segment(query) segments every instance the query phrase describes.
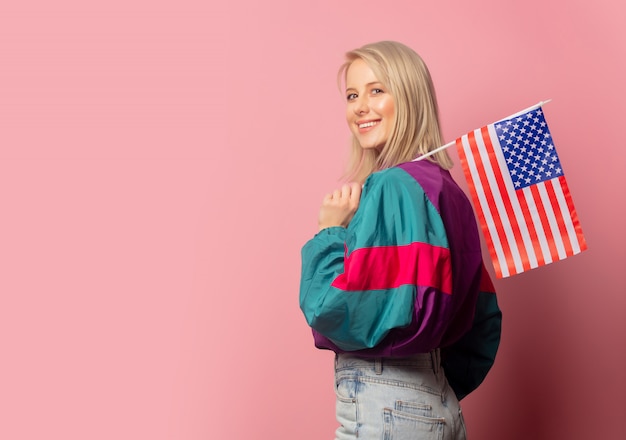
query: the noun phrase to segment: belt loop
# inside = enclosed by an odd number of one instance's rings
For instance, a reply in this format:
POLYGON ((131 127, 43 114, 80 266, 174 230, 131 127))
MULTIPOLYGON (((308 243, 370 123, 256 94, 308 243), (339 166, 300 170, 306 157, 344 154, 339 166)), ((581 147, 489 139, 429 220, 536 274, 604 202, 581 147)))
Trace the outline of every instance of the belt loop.
POLYGON ((375 361, 375 371, 376 375, 381 375, 382 373, 382 359, 380 358, 376 358, 375 361))
POLYGON ((435 374, 438 374, 440 365, 439 352, 439 348, 432 350, 430 354, 431 356, 432 367, 435 374))

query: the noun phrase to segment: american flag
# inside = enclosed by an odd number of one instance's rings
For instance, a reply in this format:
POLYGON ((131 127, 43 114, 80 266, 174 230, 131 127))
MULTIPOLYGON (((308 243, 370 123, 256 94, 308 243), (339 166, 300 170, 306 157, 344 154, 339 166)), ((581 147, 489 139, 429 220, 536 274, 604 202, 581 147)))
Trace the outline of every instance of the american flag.
POLYGON ((481 227, 490 251, 497 278, 508 277, 579 253, 587 248, 556 149, 540 106, 473 131, 457 139, 456 145, 481 227))

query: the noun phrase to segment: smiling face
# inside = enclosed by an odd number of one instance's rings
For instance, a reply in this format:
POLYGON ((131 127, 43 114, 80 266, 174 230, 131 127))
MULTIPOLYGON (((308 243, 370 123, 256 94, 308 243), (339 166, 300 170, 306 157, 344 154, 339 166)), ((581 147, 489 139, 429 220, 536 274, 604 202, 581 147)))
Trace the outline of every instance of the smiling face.
POLYGON ((395 119, 395 107, 393 98, 385 86, 381 83, 367 63, 361 59, 357 59, 349 65, 346 74, 346 97, 347 101, 346 112, 347 122, 351 131, 363 149, 376 149, 380 151, 390 137, 395 119))

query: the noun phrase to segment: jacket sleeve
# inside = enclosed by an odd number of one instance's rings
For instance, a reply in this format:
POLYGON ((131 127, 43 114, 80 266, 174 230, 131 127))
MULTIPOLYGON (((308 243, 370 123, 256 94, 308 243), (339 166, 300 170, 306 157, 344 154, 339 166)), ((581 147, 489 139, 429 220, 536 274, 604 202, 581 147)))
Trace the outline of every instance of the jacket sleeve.
POLYGON ((502 313, 498 306, 495 290, 488 274, 483 265, 481 285, 474 316, 473 324, 470 330, 460 339, 451 345, 442 349, 442 364, 447 379, 459 400, 465 397, 477 388, 483 381, 493 365, 500 342, 501 333, 502 313))
POLYGON ((351 351, 375 347, 392 329, 409 325, 416 315, 415 311, 416 283, 432 286, 437 289, 450 290, 451 270, 446 235, 441 218, 416 181, 401 169, 389 169, 372 175, 366 182, 359 207, 348 228, 335 227, 322 230, 302 248, 302 272, 300 290, 300 305, 308 323, 312 328, 329 339, 342 350, 351 351))

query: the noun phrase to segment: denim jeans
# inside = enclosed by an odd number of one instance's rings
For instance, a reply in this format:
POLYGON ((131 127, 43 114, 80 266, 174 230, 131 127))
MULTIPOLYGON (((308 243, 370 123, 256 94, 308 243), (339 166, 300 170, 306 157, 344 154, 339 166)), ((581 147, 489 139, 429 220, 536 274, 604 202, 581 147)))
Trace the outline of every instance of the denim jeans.
POLYGON ((335 363, 336 416, 340 426, 336 431, 336 440, 352 440, 356 439, 375 440, 464 440, 466 436, 464 423, 459 403, 448 383, 440 366, 440 355, 438 349, 430 353, 420 354, 406 358, 389 358, 365 359, 346 354, 337 354, 335 363))

